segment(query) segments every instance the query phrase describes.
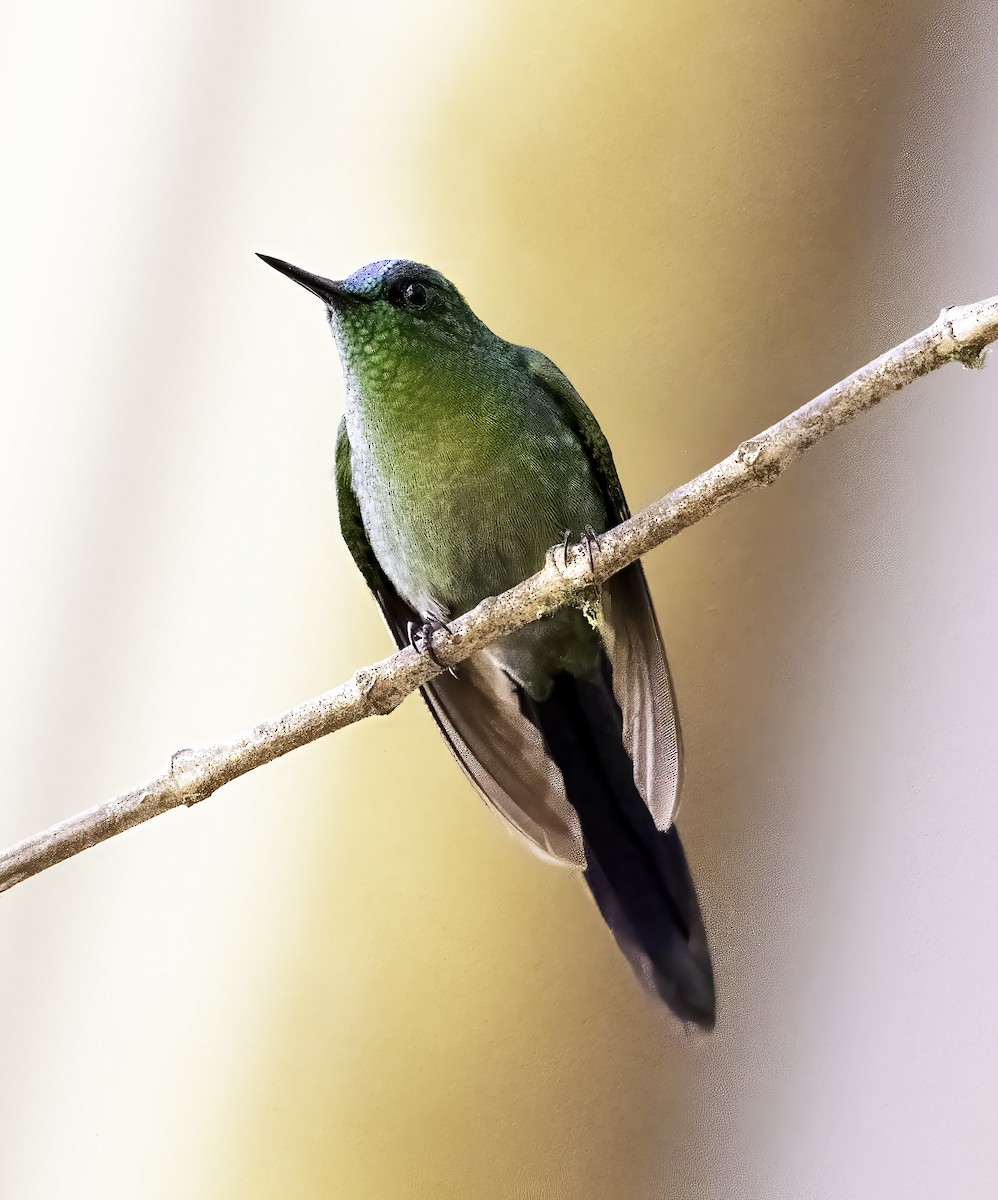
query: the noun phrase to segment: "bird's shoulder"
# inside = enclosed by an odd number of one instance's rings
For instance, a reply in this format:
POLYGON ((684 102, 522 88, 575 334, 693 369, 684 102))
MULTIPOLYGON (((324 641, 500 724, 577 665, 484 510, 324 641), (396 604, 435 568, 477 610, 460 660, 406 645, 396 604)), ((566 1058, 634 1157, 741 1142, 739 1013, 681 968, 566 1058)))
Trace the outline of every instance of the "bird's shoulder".
POLYGON ((568 378, 552 360, 538 350, 524 346, 514 347, 532 378, 558 406, 565 420, 577 435, 612 505, 613 513, 618 521, 628 518, 629 512, 608 442, 596 418, 568 378))

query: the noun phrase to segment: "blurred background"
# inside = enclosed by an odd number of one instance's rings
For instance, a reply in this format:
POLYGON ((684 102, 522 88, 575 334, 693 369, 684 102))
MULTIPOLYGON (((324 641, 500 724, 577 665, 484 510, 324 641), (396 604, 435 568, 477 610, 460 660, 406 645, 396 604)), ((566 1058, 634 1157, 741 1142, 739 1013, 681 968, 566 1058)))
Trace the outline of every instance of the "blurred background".
MULTIPOLYGON (((10 843, 161 771, 173 750, 229 734, 338 682, 391 645, 336 530, 331 470, 343 389, 320 306, 252 257, 259 249, 335 277, 377 257, 427 260, 456 280, 487 324, 554 357, 600 417, 634 508, 643 505, 954 304, 998 292, 998 104, 994 60, 998 7, 991 3, 568 4, 506 0, 309 3, 7 3, 0 11, 0 395, 3 407, 0 640, 0 843, 10 843)), ((248 776, 197 808, 161 818, 0 896, 0 1196, 24 1198, 602 1198, 994 1195, 998 1099, 995 694, 998 372, 946 368, 822 444, 771 491, 743 499, 654 553, 647 563, 684 714, 688 780, 680 823, 703 897, 720 994, 714 1035, 688 1036, 640 991, 578 880, 544 864, 506 834, 468 787, 418 700, 248 776)))

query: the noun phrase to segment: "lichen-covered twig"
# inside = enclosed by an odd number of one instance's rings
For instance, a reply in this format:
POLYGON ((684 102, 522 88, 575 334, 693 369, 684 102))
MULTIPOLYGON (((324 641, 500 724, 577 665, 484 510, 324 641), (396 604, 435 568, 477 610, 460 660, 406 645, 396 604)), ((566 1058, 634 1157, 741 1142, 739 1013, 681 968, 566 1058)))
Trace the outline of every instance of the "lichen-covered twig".
POLYGON ((741 445, 727 458, 602 536, 594 563, 584 546, 564 556, 550 552, 544 569, 499 597, 490 598, 431 637, 438 662, 409 648, 356 673, 351 680, 234 738, 208 747, 175 752, 166 771, 143 785, 28 838, 0 854, 0 892, 119 833, 171 809, 200 802, 228 782, 311 741, 374 714, 387 713, 447 665, 457 664, 468 655, 562 605, 580 601, 589 587, 604 580, 655 547, 746 491, 768 484, 821 438, 920 376, 954 360, 973 367, 983 365, 984 349, 998 338, 998 300, 998 295, 979 303, 945 309, 934 323, 741 445))

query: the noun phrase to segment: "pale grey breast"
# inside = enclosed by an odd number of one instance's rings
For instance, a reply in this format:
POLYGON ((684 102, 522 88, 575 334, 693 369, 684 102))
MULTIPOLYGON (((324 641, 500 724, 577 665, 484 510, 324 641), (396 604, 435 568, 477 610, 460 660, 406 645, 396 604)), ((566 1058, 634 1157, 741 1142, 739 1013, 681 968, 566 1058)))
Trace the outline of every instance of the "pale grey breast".
POLYGON ((407 394, 405 405, 350 403, 347 413, 354 487, 372 549, 400 596, 420 614, 445 619, 467 610, 487 595, 503 591, 542 566, 545 552, 569 528, 578 536, 587 524, 603 530, 608 518, 599 487, 576 436, 550 398, 525 375, 508 381, 508 391, 501 398, 463 397, 461 404, 419 403, 419 397, 407 394))

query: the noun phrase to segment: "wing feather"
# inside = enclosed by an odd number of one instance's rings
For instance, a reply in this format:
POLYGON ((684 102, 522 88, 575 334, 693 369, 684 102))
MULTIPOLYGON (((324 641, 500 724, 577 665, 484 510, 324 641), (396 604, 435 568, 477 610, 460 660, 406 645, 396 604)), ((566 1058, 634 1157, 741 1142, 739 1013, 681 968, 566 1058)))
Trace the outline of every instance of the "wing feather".
POLYGON ((601 592, 601 631, 611 664, 613 689, 622 712, 625 745, 632 760, 636 784, 660 831, 668 829, 678 810, 682 776, 682 740, 675 695, 660 633, 641 563, 634 563, 608 580, 601 592))
MULTIPOLYGON (((614 694, 622 710, 624 741, 634 765, 635 782, 659 829, 666 831, 677 813, 682 773, 682 741, 675 694, 661 636, 641 564, 636 563, 613 576, 601 589, 600 629, 611 665, 614 694)), ((604 492, 612 516, 618 524, 630 515, 608 443, 592 413, 565 375, 543 353, 521 347, 528 369, 556 402, 578 436, 604 492)))

